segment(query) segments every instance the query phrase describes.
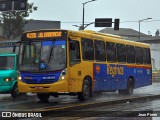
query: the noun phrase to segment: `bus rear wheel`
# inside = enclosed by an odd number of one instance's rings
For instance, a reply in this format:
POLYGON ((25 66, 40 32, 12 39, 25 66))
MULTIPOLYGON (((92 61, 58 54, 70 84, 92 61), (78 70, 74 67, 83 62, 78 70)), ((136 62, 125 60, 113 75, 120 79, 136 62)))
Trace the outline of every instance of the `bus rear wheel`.
POLYGON ((46 101, 47 103, 50 96, 49 94, 41 93, 37 93, 37 96, 40 101, 45 103, 46 101))
POLYGON ((78 98, 80 101, 84 101, 90 98, 91 94, 91 88, 90 84, 88 80, 84 80, 83 87, 82 88, 82 92, 78 93, 78 98))
POLYGON ((133 79, 131 78, 129 78, 128 82, 127 89, 123 90, 118 90, 119 94, 124 95, 132 95, 133 93, 134 84, 133 83, 133 79))
POLYGON ((128 84, 126 91, 127 96, 128 95, 132 95, 133 93, 134 83, 133 85, 133 80, 134 79, 130 78, 129 77, 128 84))

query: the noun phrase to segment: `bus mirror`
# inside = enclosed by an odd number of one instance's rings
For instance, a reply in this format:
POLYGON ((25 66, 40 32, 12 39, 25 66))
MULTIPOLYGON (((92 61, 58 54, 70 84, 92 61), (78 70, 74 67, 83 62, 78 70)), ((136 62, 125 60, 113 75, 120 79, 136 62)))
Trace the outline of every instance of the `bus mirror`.
POLYGON ((16 47, 19 47, 20 45, 20 41, 16 42, 14 42, 13 45, 13 53, 17 52, 16 51, 16 47))
POLYGON ((70 42, 70 48, 71 50, 75 50, 75 43, 74 42, 70 42))

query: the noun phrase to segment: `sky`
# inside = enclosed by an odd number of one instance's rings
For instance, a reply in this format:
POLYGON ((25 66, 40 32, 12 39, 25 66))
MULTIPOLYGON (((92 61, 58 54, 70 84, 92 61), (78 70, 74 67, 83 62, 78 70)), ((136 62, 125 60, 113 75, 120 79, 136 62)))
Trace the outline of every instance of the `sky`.
MULTIPOLYGON (((95 18, 112 18, 114 21, 115 17, 120 19, 120 28, 130 28, 139 31, 139 22, 137 21, 142 20, 147 18, 151 18, 153 19, 141 21, 140 24, 140 31, 143 33, 148 34, 155 35, 156 30, 160 29, 160 0, 95 0, 97 1, 90 2, 86 4, 85 5, 85 15, 84 19, 85 23, 90 23, 95 21, 95 18)), ((27 19, 42 20, 61 21, 61 28, 64 29, 74 30, 78 30, 78 27, 72 26, 75 25, 80 26, 82 23, 83 5, 82 3, 86 2, 91 0, 28 0, 29 3, 34 3, 34 5, 38 7, 38 10, 33 12, 27 19)), ((94 23, 86 28, 87 30, 91 30, 98 31, 102 29, 104 29, 104 27, 94 27, 94 23)))

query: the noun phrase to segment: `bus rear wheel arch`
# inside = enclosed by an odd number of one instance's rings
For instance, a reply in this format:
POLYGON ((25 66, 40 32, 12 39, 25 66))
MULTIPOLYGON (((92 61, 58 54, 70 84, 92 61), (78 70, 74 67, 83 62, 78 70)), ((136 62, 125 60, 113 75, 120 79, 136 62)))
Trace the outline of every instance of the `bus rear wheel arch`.
POLYGON ((85 77, 84 81, 83 82, 82 88, 82 92, 77 93, 78 97, 78 98, 80 101, 84 101, 88 99, 92 96, 92 81, 91 77, 85 77))
POLYGON ((132 95, 133 94, 134 84, 134 78, 133 77, 129 77, 127 84, 127 89, 122 90, 118 90, 119 94, 132 95))

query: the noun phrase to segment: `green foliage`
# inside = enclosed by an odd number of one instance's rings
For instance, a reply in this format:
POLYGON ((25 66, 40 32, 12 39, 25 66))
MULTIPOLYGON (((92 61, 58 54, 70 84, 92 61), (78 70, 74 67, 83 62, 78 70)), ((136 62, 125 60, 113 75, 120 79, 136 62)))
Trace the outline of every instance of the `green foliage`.
POLYGON ((34 6, 34 3, 28 3, 27 10, 28 11, 12 11, 2 12, 1 15, 2 18, 0 19, 2 19, 1 24, 3 31, 4 38, 5 36, 8 39, 15 39, 20 36, 23 32, 24 25, 26 24, 25 17, 29 17, 30 13, 32 13, 32 12, 37 10, 37 7, 34 6))

